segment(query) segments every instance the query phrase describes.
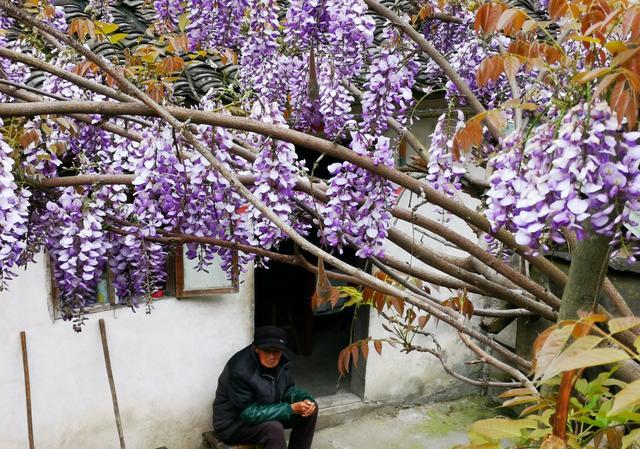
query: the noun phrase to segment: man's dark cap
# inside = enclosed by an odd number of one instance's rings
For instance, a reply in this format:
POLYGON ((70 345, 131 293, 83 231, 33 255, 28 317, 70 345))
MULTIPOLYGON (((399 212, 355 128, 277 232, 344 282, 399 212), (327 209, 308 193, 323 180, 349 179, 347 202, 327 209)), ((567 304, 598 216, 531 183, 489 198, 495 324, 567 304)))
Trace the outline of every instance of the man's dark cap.
POLYGON ((284 352, 286 348, 287 343, 286 338, 286 333, 283 329, 273 326, 263 326, 255 329, 253 345, 257 348, 263 349, 274 348, 284 352))

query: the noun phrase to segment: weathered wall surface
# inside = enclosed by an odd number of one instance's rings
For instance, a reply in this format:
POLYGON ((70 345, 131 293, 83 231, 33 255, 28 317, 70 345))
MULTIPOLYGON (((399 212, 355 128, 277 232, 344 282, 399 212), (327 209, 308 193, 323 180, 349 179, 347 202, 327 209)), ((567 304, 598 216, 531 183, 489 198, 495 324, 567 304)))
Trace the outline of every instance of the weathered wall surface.
POLYGON ((69 323, 52 319, 45 266, 41 255, 38 262, 11 282, 9 291, 0 294, 0 449, 23 449, 28 446, 22 363, 19 332, 26 330, 30 364, 35 444, 38 449, 117 449, 119 445, 99 334, 98 319, 105 319, 113 370, 127 447, 150 449, 165 445, 172 449, 191 449, 199 447, 201 432, 210 429, 211 405, 219 374, 229 356, 251 341, 253 328, 253 270, 243 276, 239 293, 199 299, 179 300, 169 298, 157 300, 151 315, 145 315, 143 307, 136 313, 123 309, 92 314, 82 333, 76 334, 69 323))
MULTIPOLYGON (((445 373, 439 361, 434 357, 428 354, 414 352, 410 354, 402 353, 388 345, 384 345, 382 358, 371 350, 367 363, 365 383, 365 398, 369 400, 394 401, 419 401, 426 398, 442 400, 457 398, 478 391, 469 385, 456 380, 445 373)), ((452 328, 442 323, 436 325, 435 320, 430 320, 425 330, 436 334, 439 342, 446 351, 448 364, 463 375, 477 369, 464 364, 465 360, 473 359, 473 355, 459 340, 452 328)), ((418 209, 419 213, 435 220, 440 220, 452 230, 461 234, 474 241, 478 238, 463 221, 449 214, 443 214, 442 209, 426 204, 418 209)), ((411 225, 405 222, 396 222, 394 226, 399 230, 415 237, 429 247, 439 252, 462 257, 464 253, 421 234, 412 232, 411 225)), ((428 146, 429 140, 428 136, 433 130, 436 118, 428 118, 420 121, 412 127, 415 134, 428 146)), ((375 310, 371 308, 369 329, 371 338, 386 338, 390 335, 382 327, 381 319, 375 310)), ((400 201, 400 207, 412 208, 421 202, 416 196, 405 192, 400 201)), ((442 300, 454 296, 456 292, 443 288, 439 290, 432 288, 432 294, 442 300)), ((387 253, 393 256, 406 258, 407 253, 390 243, 386 249, 387 253)), ((461 194, 461 201, 471 207, 477 204, 477 200, 461 194)), ((413 258, 411 263, 436 273, 441 273, 413 258)), ((426 338, 423 343, 429 344, 426 338)))
MULTIPOLYGON (((412 401, 427 397, 444 400, 458 398, 476 391, 468 385, 454 379, 444 372, 439 361, 431 355, 417 352, 407 354, 384 344, 381 357, 371 350, 367 363, 365 383, 365 398, 369 400, 412 401)), ((464 362, 474 358, 473 354, 466 348, 452 328, 442 323, 437 324, 434 320, 430 320, 424 331, 434 333, 447 355, 448 364, 462 374, 470 372, 464 362)), ((382 328, 382 321, 377 312, 372 307, 369 319, 369 335, 373 338, 389 338, 388 332, 382 328)), ((446 225, 470 238, 475 237, 467 226, 455 217, 451 217, 446 225)), ((452 248, 425 237, 423 243, 438 251, 452 255, 463 255, 452 248)), ((430 204, 419 208, 420 213, 435 219, 441 216, 439 210, 430 204)), ((456 292, 444 288, 436 289, 430 286, 432 295, 444 299, 454 296, 456 292)), ((389 245, 386 253, 397 257, 403 252, 394 245, 389 245)), ((396 223, 398 229, 411 235, 411 227, 405 223, 396 223)), ((421 262, 414 259, 411 264, 439 273, 421 262)), ((400 205, 405 207, 409 206, 409 195, 405 194, 400 205)), ((425 345, 432 346, 426 338, 422 340, 425 345)), ((414 234, 418 240, 425 236, 414 234)))

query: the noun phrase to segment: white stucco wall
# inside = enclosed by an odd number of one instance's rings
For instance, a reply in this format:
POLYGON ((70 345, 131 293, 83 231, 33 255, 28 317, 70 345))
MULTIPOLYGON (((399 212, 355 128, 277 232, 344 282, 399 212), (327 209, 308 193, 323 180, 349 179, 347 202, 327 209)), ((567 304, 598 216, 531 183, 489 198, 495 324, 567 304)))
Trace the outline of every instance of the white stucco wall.
POLYGON ((156 301, 151 315, 146 315, 143 308, 134 313, 126 309, 90 314, 89 320, 80 334, 73 332, 70 322, 52 321, 43 258, 39 257, 38 262, 10 283, 10 291, 0 293, 0 439, 1 449, 23 449, 28 446, 24 384, 19 332, 26 330, 30 369, 35 444, 38 449, 117 449, 119 445, 99 334, 98 319, 104 317, 126 444, 128 448, 151 449, 166 445, 169 449, 193 449, 199 447, 202 432, 210 428, 211 406, 219 374, 229 356, 251 341, 253 328, 253 270, 242 276, 240 293, 200 299, 178 300, 169 298, 156 301))
MULTIPOLYGON (((415 352, 408 354, 402 353, 388 345, 383 345, 382 358, 372 353, 367 360, 365 384, 365 399, 377 401, 417 401, 426 397, 446 399, 462 396, 475 391, 473 387, 452 378, 444 372, 439 361, 429 354, 415 352)), ((471 369, 463 362, 474 358, 473 354, 459 340, 455 331, 449 326, 443 323, 437 323, 432 318, 424 330, 435 334, 440 344, 446 352, 448 364, 463 375, 471 369)), ((463 221, 450 214, 443 216, 441 209, 427 203, 418 209, 419 213, 435 220, 446 218, 446 226, 474 241, 478 238, 463 221)), ((370 312, 369 335, 373 338, 387 338, 391 335, 381 327, 382 321, 373 307, 370 312)), ((464 256, 462 252, 429 238, 424 238, 424 245, 439 252, 455 256, 464 256)), ((454 296, 457 292, 444 288, 430 287, 433 295, 441 299, 445 299, 454 296)), ((417 203, 415 195, 404 193, 398 206, 412 209, 417 203)), ((410 223, 397 221, 393 226, 397 229, 419 239, 424 237, 420 234, 413 234, 410 223)), ((406 259, 407 253, 389 242, 386 248, 387 254, 406 259)), ((439 274, 443 274, 415 259, 411 259, 411 264, 439 274)), ((466 196, 460 198, 466 204, 472 207, 478 201, 466 196)), ((430 346, 427 339, 423 342, 430 346)))

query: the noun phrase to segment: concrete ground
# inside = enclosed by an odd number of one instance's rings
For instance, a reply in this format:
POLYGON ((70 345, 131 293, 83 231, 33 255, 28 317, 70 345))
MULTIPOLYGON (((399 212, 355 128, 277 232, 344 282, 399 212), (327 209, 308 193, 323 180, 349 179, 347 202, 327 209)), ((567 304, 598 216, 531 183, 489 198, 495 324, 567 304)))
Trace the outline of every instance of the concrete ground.
POLYGON ((468 443, 467 430, 473 421, 494 416, 497 412, 485 397, 470 397, 454 401, 410 407, 385 407, 375 410, 346 423, 317 430, 312 449, 450 449, 457 445, 468 443))

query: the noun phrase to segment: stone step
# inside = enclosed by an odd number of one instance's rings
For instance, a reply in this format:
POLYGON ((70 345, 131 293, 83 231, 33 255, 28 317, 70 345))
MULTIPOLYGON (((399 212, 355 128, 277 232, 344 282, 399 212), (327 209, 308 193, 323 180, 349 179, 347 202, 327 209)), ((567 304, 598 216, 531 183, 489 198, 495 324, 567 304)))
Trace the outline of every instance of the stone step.
POLYGON ((258 447, 255 445, 235 445, 231 446, 224 443, 218 439, 214 431, 203 432, 203 449, 255 449, 258 447))
POLYGON ((317 430, 341 424, 360 417, 381 407, 381 404, 373 402, 366 402, 354 394, 350 393, 340 393, 335 395, 316 398, 320 411, 316 428, 317 430))

